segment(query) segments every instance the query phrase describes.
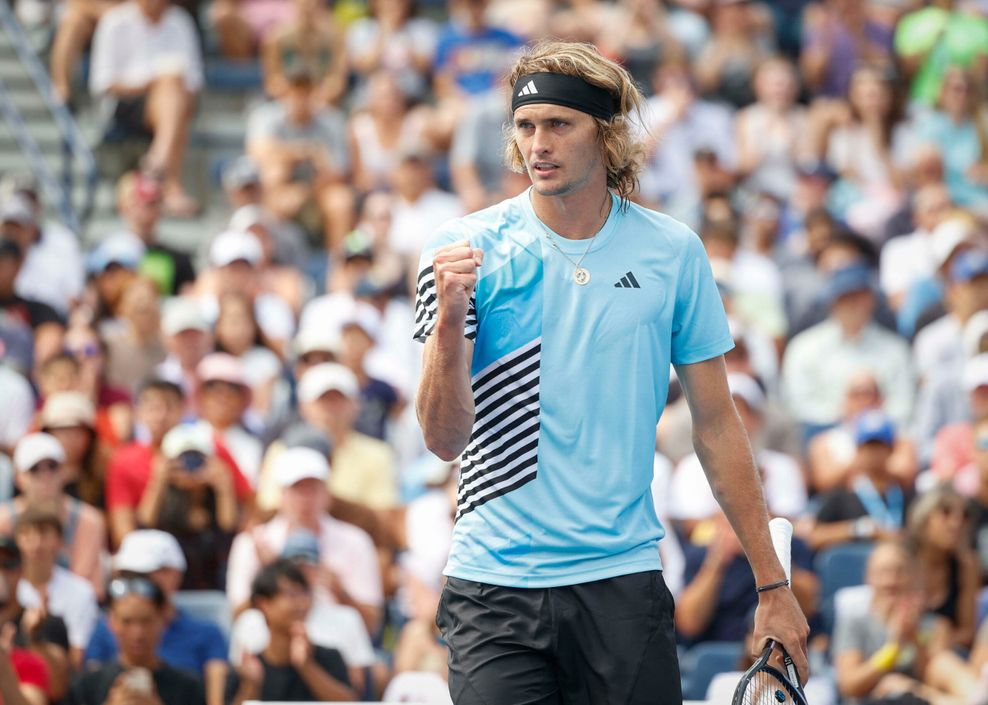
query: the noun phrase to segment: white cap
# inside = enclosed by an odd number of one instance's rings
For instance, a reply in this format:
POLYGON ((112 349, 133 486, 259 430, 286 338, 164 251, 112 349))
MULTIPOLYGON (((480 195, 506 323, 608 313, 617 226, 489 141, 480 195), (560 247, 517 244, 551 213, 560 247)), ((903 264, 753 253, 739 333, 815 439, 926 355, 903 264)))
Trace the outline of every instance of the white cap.
POLYGON ((167 432, 162 440, 161 449, 163 456, 168 459, 178 458, 182 453, 192 451, 199 452, 205 455, 210 455, 216 450, 211 429, 209 425, 203 422, 179 424, 167 432))
POLYGON ((972 232, 971 226, 965 219, 953 218, 940 223, 932 232, 932 248, 936 270, 942 267, 953 253, 957 247, 971 238, 972 232))
POLYGON ((274 478, 278 486, 283 488, 291 486, 304 479, 317 479, 324 482, 328 479, 330 472, 330 466, 325 456, 313 449, 301 446, 296 446, 285 450, 275 458, 272 469, 274 478))
POLYGON ((988 386, 988 353, 984 353, 975 356, 969 359, 965 365, 963 372, 963 382, 965 390, 970 392, 982 386, 988 386))
POLYGON ((61 443, 52 435, 45 433, 33 433, 22 438, 16 445, 13 458, 14 466, 18 472, 26 472, 43 460, 53 460, 62 464, 65 460, 65 454, 61 443))
POLYGON ((351 399, 357 399, 360 393, 358 381, 352 372, 343 365, 336 363, 324 363, 315 366, 305 372, 299 382, 298 389, 298 399, 303 402, 310 402, 318 399, 329 391, 338 391, 351 399))
POLYGON ((380 333, 381 323, 381 315, 373 306, 363 301, 357 301, 350 312, 341 319, 340 324, 341 329, 351 325, 359 326, 374 342, 378 339, 380 333))
POLYGON ((210 247, 209 254, 210 263, 216 267, 222 267, 243 259, 253 265, 259 264, 264 254, 261 245, 257 237, 250 233, 237 230, 228 230, 219 234, 213 241, 210 247))
POLYGON ((218 381, 225 382, 250 389, 250 385, 247 379, 245 365, 241 359, 227 353, 211 353, 203 358, 197 367, 196 372, 201 382, 218 381))
POLYGON ((36 213, 32 204, 25 196, 15 193, 6 197, 0 205, 0 222, 12 222, 21 225, 37 225, 37 219, 36 213))
POLYGON ((297 356, 301 356, 314 351, 324 351, 338 355, 341 343, 339 335, 329 327, 321 326, 312 326, 299 331, 294 341, 294 348, 297 356))
POLYGON ((171 336, 187 330, 194 330, 202 332, 210 331, 210 327, 198 300, 190 296, 183 296, 174 298, 166 302, 163 309, 161 328, 164 335, 171 336))
POLYGON ((751 376, 741 373, 729 373, 727 377, 729 389, 732 396, 740 397, 752 411, 760 414, 764 412, 766 401, 764 393, 761 387, 751 376))
POLYGON ((175 537, 164 531, 149 529, 132 531, 125 536, 113 561, 113 570, 147 574, 163 568, 173 568, 185 573, 187 566, 186 560, 182 550, 175 537))
POLYGON ((96 411, 95 406, 90 398, 81 392, 73 391, 64 391, 52 394, 46 397, 39 419, 40 426, 44 429, 68 428, 82 426, 95 428, 96 411))

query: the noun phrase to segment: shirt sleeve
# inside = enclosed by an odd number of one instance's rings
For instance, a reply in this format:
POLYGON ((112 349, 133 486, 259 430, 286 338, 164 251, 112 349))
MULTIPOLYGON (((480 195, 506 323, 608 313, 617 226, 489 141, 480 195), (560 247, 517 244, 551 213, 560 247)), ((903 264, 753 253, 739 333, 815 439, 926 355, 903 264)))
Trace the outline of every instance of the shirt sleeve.
POLYGON ((46 693, 49 693, 50 688, 48 667, 42 658, 30 651, 15 648, 11 653, 11 661, 20 684, 36 686, 46 693))
POLYGON ((203 649, 204 663, 215 660, 226 661, 228 654, 228 647, 225 638, 217 625, 210 623, 206 623, 203 627, 203 649))
POLYGON ((127 473, 129 461, 133 461, 127 447, 117 450, 110 461, 107 469, 105 490, 107 510, 112 510, 120 508, 136 508, 140 500, 140 494, 133 491, 134 489, 128 481, 127 473))
MULTIPOLYGON (((424 343, 435 327, 438 315, 438 298, 433 267, 433 259, 437 249, 467 237, 447 231, 439 234, 429 245, 424 248, 420 258, 416 288, 414 340, 424 343)), ((478 324, 475 293, 469 303, 464 329, 464 336, 471 340, 475 339, 478 324)))
POLYGON ((672 330, 672 347, 671 360, 673 364, 689 364, 701 362, 723 354, 733 348, 733 340, 730 334, 725 310, 705 252, 698 236, 690 230, 683 257, 677 289, 672 330))

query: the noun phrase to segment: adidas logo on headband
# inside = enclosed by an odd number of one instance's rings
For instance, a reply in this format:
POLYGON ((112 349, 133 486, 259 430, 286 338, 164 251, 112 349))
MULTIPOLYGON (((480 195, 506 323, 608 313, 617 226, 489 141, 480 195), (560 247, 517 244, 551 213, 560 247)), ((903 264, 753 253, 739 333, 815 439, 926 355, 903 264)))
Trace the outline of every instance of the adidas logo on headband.
POLYGON ((538 90, 533 80, 531 80, 518 92, 517 96, 521 96, 537 94, 538 90))

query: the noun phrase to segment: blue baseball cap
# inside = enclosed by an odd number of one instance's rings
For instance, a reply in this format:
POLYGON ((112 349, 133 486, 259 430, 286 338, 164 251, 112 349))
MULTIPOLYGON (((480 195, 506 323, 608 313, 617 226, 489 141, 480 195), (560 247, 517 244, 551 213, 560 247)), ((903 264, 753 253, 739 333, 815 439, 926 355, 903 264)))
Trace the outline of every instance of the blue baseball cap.
POLYGON ((978 276, 988 275, 988 252, 981 250, 969 250, 959 254, 951 266, 950 271, 950 278, 952 282, 959 283, 967 282, 978 276))
POLYGON ((877 410, 863 412, 854 421, 854 432, 856 445, 860 446, 870 442, 879 442, 891 447, 895 440, 895 428, 893 422, 884 412, 877 410))
POLYGON ((116 264, 130 270, 136 270, 145 254, 145 245, 137 236, 129 233, 117 233, 106 238, 89 254, 86 260, 86 268, 90 274, 99 274, 112 264, 116 264))
POLYGON ((297 530, 287 536, 281 552, 282 558, 313 564, 318 564, 320 559, 320 552, 319 541, 315 534, 307 530, 297 530))
POLYGON ((840 298, 848 294, 860 291, 872 291, 872 274, 868 267, 863 264, 853 264, 831 272, 825 288, 827 302, 831 305, 840 298))

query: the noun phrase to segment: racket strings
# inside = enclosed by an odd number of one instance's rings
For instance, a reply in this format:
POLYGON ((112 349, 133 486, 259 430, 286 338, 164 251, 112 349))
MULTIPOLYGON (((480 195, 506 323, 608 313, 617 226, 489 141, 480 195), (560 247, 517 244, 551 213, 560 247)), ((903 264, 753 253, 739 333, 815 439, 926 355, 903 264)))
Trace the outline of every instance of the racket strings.
POLYGON ((740 705, 786 705, 790 703, 800 704, 804 702, 794 694, 792 686, 779 678, 771 672, 761 670, 756 672, 746 685, 740 705))

